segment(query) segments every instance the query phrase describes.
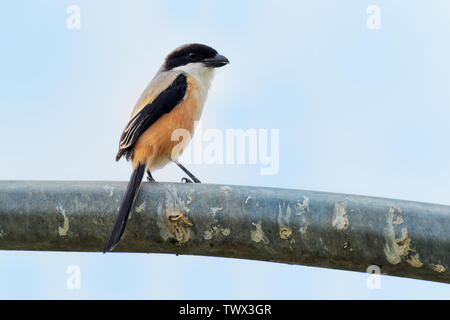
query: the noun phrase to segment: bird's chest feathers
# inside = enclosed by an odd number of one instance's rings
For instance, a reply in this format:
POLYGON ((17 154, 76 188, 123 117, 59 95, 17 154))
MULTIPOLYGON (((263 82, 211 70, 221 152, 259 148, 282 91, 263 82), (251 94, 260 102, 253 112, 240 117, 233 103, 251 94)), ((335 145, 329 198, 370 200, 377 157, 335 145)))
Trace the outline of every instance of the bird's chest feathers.
POLYGON ((181 71, 188 75, 188 88, 185 99, 194 99, 196 102, 196 120, 199 120, 203 109, 212 80, 214 76, 214 68, 209 68, 205 67, 202 63, 189 63, 189 64, 175 68, 174 70, 181 71))
POLYGON ((164 126, 167 131, 167 136, 171 136, 175 130, 181 129, 188 130, 191 135, 193 135, 196 121, 199 121, 203 110, 208 91, 202 83, 195 78, 187 74, 187 80, 188 84, 184 98, 171 112, 163 116, 160 120, 156 122, 154 126, 160 124, 164 126))
POLYGON ((187 102, 186 107, 192 110, 194 120, 197 121, 200 119, 207 96, 209 90, 202 85, 202 84, 195 80, 191 84, 192 86, 191 90, 188 90, 186 98, 187 102))

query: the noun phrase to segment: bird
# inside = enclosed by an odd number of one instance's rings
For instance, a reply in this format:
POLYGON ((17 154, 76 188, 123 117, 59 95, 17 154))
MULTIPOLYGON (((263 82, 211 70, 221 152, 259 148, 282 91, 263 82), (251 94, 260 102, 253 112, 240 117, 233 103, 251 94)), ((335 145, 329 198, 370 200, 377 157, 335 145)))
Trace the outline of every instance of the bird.
POLYGON ((162 65, 141 95, 132 111, 131 116, 121 135, 116 161, 124 157, 132 163, 132 173, 119 211, 111 228, 104 246, 103 253, 113 250, 121 238, 125 230, 130 212, 140 188, 145 172, 150 182, 155 182, 152 172, 163 167, 172 161, 191 178, 183 178, 183 182, 201 183, 198 179, 183 166, 172 153, 180 141, 173 141, 172 134, 177 129, 187 130, 192 137, 194 130, 194 125, 200 118, 214 74, 215 69, 229 64, 229 60, 211 47, 203 44, 195 43, 182 45, 168 54, 162 65))

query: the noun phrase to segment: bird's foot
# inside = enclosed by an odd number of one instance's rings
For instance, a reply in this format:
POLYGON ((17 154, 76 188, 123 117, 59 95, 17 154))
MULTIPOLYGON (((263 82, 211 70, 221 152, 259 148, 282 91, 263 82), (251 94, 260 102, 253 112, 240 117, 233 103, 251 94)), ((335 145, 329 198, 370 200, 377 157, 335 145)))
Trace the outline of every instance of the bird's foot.
POLYGON ((183 183, 193 183, 193 181, 188 178, 184 177, 181 179, 182 184, 183 183))

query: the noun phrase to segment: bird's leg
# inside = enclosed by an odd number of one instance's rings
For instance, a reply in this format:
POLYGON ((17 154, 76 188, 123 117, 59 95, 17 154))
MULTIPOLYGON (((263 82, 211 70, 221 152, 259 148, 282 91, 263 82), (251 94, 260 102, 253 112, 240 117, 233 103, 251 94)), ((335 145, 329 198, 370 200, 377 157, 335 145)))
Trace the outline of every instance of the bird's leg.
POLYGON ((150 170, 147 170, 147 180, 150 182, 156 182, 154 178, 152 176, 150 170))
MULTIPOLYGON (((175 161, 175 162, 177 165, 178 166, 191 178, 193 182, 197 183, 201 183, 202 182, 198 179, 191 173, 181 164, 179 162, 175 161)), ((185 178, 182 181, 185 179, 186 179, 185 182, 189 179, 185 178)))

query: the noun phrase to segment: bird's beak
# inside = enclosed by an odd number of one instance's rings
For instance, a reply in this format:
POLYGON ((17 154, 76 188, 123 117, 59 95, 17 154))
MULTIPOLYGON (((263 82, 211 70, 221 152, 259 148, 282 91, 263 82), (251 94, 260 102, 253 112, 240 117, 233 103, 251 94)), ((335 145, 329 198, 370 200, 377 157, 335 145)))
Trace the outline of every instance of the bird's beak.
POLYGON ((229 61, 225 56, 218 54, 216 56, 212 58, 204 59, 203 62, 207 67, 211 67, 215 68, 224 66, 227 64, 229 64, 229 61))

